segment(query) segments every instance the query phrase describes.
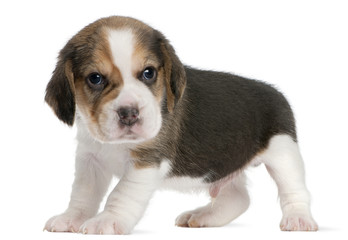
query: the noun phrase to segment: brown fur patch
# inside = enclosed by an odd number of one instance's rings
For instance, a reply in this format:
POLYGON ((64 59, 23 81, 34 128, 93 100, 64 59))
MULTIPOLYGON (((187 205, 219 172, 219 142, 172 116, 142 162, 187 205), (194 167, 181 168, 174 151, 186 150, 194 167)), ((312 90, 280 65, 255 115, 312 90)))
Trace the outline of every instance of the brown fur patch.
POLYGON ((139 36, 135 35, 137 41, 135 47, 132 58, 133 66, 133 76, 137 79, 142 72, 147 67, 152 67, 156 70, 157 74, 157 78, 155 82, 149 86, 148 86, 152 92, 156 99, 159 104, 162 100, 163 96, 163 90, 165 78, 161 60, 160 61, 159 57, 150 52, 148 48, 143 43, 139 42, 139 36))
POLYGON ((172 70, 171 72, 172 66, 172 61, 168 52, 164 45, 161 45, 161 50, 164 54, 165 68, 165 84, 167 96, 167 104, 168 110, 171 114, 173 112, 175 101, 175 96, 171 88, 171 83, 170 85, 172 70))
POLYGON ((133 166, 137 169, 138 169, 151 168, 158 166, 158 165, 153 163, 141 161, 135 161, 133 166))

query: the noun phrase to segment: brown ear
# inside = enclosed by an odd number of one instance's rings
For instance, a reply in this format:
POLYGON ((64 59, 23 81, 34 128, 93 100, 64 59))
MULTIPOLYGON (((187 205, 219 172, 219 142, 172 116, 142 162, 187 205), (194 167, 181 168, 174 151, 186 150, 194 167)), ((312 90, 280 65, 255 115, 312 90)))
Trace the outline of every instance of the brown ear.
POLYGON ((163 55, 164 59, 165 82, 166 84, 167 104, 168 112, 172 113, 176 104, 180 99, 183 95, 186 84, 186 75, 185 70, 183 65, 175 53, 175 51, 168 41, 162 36, 161 46, 161 51, 163 55))
POLYGON ((47 86, 46 91, 45 100, 52 108, 59 119, 70 126, 72 126, 74 122, 75 110, 75 97, 74 78, 72 70, 72 65, 70 60, 64 62, 64 60, 60 59, 57 64, 56 68, 54 71, 51 79, 47 86))

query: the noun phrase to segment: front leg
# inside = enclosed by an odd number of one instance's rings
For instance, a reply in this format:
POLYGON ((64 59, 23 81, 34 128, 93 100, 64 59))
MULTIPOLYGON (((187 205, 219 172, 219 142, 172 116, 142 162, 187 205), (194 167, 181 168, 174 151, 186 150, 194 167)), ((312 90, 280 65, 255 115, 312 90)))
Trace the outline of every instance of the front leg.
POLYGON ((73 185, 69 206, 65 212, 49 219, 46 224, 44 229, 53 232, 77 232, 82 224, 88 219, 96 215, 101 201, 106 192, 112 177, 112 173, 105 164, 92 153, 82 153, 77 151, 75 170, 75 179, 73 185))
POLYGON ((162 177, 160 173, 159 168, 155 166, 140 168, 132 164, 131 165, 126 172, 108 198, 104 211, 95 217, 87 221, 81 226, 80 231, 85 234, 129 234, 137 223, 141 218, 147 206, 149 201, 157 187, 162 177))

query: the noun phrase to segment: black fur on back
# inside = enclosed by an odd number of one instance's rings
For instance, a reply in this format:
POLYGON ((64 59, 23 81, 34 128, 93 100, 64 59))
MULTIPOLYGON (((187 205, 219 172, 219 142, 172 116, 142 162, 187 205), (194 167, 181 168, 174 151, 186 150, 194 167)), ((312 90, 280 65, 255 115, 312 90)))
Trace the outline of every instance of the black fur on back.
POLYGON ((204 177, 206 182, 214 182, 242 168, 267 146, 271 137, 278 134, 288 134, 296 141, 295 123, 292 111, 285 97, 273 87, 260 81, 252 80, 226 73, 198 70, 186 67, 187 84, 180 108, 183 112, 180 124, 181 133, 177 140, 175 157, 171 159, 173 168, 172 175, 179 176, 204 177))

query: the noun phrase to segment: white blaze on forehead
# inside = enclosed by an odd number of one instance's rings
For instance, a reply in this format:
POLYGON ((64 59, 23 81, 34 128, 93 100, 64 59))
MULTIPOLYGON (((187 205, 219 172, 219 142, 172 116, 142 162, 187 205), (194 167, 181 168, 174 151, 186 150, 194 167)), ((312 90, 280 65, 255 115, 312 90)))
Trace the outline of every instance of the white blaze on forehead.
POLYGON ((108 38, 114 65, 119 69, 124 80, 130 77, 132 73, 131 69, 132 63, 132 58, 134 47, 133 32, 129 29, 121 29, 119 30, 110 30, 109 33, 109 38, 108 38))
POLYGON ((140 70, 141 65, 135 64, 144 60, 140 55, 137 60, 133 55, 135 51, 137 40, 131 29, 108 29, 108 39, 113 63, 118 69, 122 77, 123 83, 122 87, 117 97, 112 101, 105 108, 107 112, 105 120, 106 124, 102 124, 102 127, 105 128, 103 132, 111 133, 110 137, 110 141, 121 142, 133 142, 146 140, 155 137, 158 133, 161 127, 162 120, 161 111, 161 106, 157 101, 150 89, 134 75, 132 70, 140 70), (139 111, 139 122, 130 128, 136 138, 132 139, 128 138, 129 132, 129 128, 119 128, 119 124, 115 124, 118 118, 116 110, 122 107, 126 107, 128 106, 137 107, 139 111))

